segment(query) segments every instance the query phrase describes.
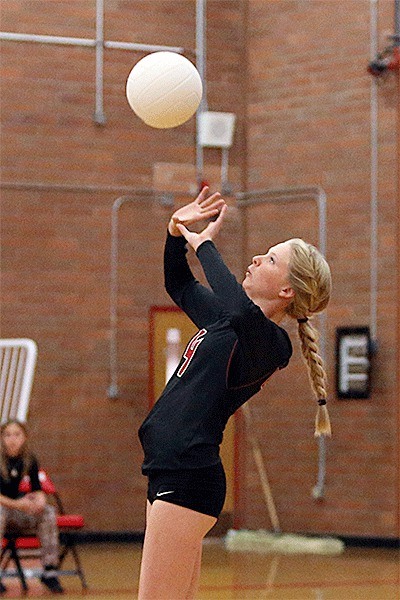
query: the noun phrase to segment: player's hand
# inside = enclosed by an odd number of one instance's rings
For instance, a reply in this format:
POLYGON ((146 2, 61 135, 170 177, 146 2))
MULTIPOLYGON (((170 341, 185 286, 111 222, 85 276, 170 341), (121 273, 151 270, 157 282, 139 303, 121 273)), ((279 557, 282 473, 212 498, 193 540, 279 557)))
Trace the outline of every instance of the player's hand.
POLYGON ((188 204, 178 209, 172 216, 168 226, 168 229, 171 235, 180 237, 181 233, 177 225, 182 223, 186 228, 195 223, 215 217, 221 210, 225 203, 219 192, 209 195, 209 188, 205 185, 195 200, 188 204))
POLYGON ((45 493, 42 491, 34 491, 36 492, 31 492, 16 500, 15 503, 15 508, 24 512, 30 515, 38 515, 42 513, 46 505, 47 501, 45 493))
POLYGON ((210 240, 212 241, 218 234, 222 226, 222 225, 228 206, 224 203, 219 213, 218 217, 215 221, 211 221, 203 231, 199 233, 193 232, 188 230, 186 226, 179 222, 176 226, 180 232, 195 251, 205 241, 210 240))
POLYGON ((29 493, 28 495, 25 496, 16 500, 15 508, 29 515, 35 516, 39 514, 43 511, 43 507, 33 500, 29 493))

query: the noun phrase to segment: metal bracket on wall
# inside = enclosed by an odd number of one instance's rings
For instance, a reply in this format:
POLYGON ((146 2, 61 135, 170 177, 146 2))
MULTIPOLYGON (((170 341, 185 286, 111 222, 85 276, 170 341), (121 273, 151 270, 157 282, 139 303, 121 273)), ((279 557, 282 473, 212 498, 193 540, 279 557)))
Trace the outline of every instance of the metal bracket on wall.
POLYGON ((112 41, 108 41, 104 39, 104 0, 96 0, 96 39, 31 34, 7 32, 0 32, 0 40, 6 41, 19 42, 63 45, 81 46, 92 47, 96 49, 95 74, 96 89, 95 96, 95 108, 93 116, 94 122, 98 125, 104 125, 106 122, 103 99, 104 95, 103 75, 104 71, 104 48, 141 52, 171 51, 182 54, 186 52, 193 55, 194 51, 181 47, 124 42, 112 41))
POLYGON ((119 212, 121 207, 128 202, 141 202, 158 201, 164 207, 168 208, 174 205, 174 194, 169 192, 155 192, 148 190, 146 194, 134 195, 126 195, 118 197, 114 202, 112 206, 111 225, 111 246, 110 269, 110 374, 110 383, 107 392, 110 399, 116 399, 119 397, 118 376, 118 346, 117 341, 118 313, 117 309, 118 301, 118 244, 119 212))

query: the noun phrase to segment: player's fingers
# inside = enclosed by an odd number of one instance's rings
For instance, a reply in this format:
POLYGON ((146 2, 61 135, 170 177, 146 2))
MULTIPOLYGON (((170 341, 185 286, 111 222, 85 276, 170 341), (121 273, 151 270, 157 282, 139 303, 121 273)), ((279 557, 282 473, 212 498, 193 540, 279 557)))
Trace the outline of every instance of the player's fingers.
POLYGON ((204 186, 201 190, 199 194, 196 199, 196 201, 200 204, 205 200, 209 192, 209 188, 208 186, 204 186))
POLYGON ((224 218, 226 214, 228 207, 226 203, 224 201, 224 203, 221 207, 218 217, 217 221, 222 221, 224 218))
POLYGON ((216 234, 218 233, 222 226, 223 221, 225 217, 228 207, 225 203, 224 205, 221 209, 217 218, 212 224, 213 228, 213 232, 216 234))
POLYGON ((188 242, 188 238, 190 235, 190 231, 181 223, 176 223, 176 227, 185 238, 188 242))
POLYGON ((210 207, 203 210, 202 211, 202 219, 208 219, 217 216, 220 212, 225 204, 225 203, 221 198, 221 200, 215 203, 210 207))
POLYGON ((200 205, 202 208, 206 208, 214 204, 215 202, 220 200, 221 198, 221 196, 219 192, 215 192, 215 193, 201 201, 200 204, 200 205))

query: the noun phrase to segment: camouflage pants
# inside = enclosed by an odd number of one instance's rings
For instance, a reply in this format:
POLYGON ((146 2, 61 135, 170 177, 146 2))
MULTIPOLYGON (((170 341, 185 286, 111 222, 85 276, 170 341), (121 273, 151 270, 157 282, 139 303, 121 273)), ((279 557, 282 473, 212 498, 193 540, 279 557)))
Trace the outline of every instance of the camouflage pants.
POLYGON ((4 533, 15 534, 34 534, 38 536, 41 546, 41 560, 43 567, 58 565, 59 557, 59 536, 56 519, 56 511, 54 507, 50 505, 46 505, 43 511, 38 515, 33 516, 16 509, 10 509, 0 505, 0 541, 3 537, 4 533))

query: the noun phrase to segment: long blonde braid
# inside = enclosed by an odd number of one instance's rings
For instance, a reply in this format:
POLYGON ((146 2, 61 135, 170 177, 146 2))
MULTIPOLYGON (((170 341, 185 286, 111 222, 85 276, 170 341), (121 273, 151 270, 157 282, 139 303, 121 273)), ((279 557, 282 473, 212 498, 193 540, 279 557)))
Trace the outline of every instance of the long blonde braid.
POLYGON ((298 320, 298 331, 303 357, 308 369, 310 384, 318 402, 318 407, 315 425, 315 436, 331 435, 331 426, 328 411, 326 406, 327 392, 327 377, 322 359, 319 353, 318 341, 319 335, 317 330, 309 320, 309 316, 319 313, 325 309, 329 301, 331 290, 331 276, 329 266, 322 254, 313 246, 298 238, 290 240, 292 249, 289 265, 289 278, 290 284, 295 293, 294 298, 287 308, 287 314, 298 320))

